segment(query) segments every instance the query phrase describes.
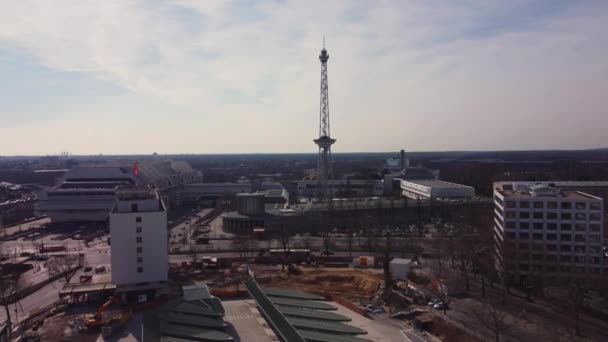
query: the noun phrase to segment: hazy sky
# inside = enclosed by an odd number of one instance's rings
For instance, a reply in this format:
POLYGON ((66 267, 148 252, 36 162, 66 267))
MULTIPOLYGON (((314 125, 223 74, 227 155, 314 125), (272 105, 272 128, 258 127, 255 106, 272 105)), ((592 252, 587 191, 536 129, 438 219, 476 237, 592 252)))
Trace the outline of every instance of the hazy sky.
POLYGON ((500 149, 591 148, 608 147, 608 1, 512 0, 426 1, 306 1, 210 1, 111 0, 35 1, 0 1, 0 155, 76 153, 190 153, 315 152, 313 140, 318 133, 320 66, 318 55, 325 34, 329 53, 330 117, 335 152, 366 151, 494 150, 500 149))

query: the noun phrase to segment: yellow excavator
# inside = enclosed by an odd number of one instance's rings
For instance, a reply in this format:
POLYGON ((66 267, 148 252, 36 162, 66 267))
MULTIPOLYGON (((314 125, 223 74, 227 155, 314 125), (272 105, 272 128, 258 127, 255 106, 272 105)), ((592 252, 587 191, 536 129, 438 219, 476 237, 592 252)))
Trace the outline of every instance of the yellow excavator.
POLYGON ((106 337, 110 336, 117 330, 123 326, 133 317, 132 308, 125 309, 122 313, 115 315, 103 315, 109 306, 115 303, 121 304, 120 298, 112 295, 104 304, 100 306, 94 314, 89 314, 85 316, 85 325, 89 328, 93 328, 102 327, 102 335, 106 337))
POLYGON ((121 303, 120 299, 116 296, 112 296, 102 305, 97 309, 96 313, 92 315, 88 313, 85 317, 85 325, 90 328, 98 327, 107 323, 107 319, 105 319, 103 314, 111 304, 116 303, 121 303))

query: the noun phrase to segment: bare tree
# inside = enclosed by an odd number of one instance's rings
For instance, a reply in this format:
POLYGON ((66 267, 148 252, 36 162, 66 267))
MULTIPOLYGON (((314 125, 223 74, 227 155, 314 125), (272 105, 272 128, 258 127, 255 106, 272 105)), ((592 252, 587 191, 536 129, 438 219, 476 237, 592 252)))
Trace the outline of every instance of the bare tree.
POLYGON ((539 325, 538 325, 540 329, 539 334, 541 338, 542 336, 542 341, 551 342, 569 342, 575 340, 574 336, 567 332, 562 329, 552 321, 546 320, 540 320, 539 325))
POLYGON ((309 234, 305 234, 303 237, 303 240, 302 240, 304 248, 310 250, 311 248, 311 239, 309 234))
POLYGON ((352 257, 353 239, 354 238, 353 235, 352 229, 348 229, 347 232, 347 244, 349 252, 349 256, 352 257))
POLYGON ((281 259, 282 271, 283 272, 285 272, 285 268, 289 263, 288 259, 289 257, 289 235, 284 225, 281 225, 280 240, 282 247, 283 251, 283 255, 281 259))
POLYGON ((570 317, 574 320, 574 328, 576 336, 581 336, 580 325, 580 320, 582 312, 584 308, 584 303, 585 289, 582 281, 578 279, 573 279, 570 283, 568 287, 568 296, 566 302, 568 308, 567 312, 570 317))
POLYGON ((249 236, 245 235, 235 235, 232 241, 232 245, 234 249, 238 252, 240 258, 246 258, 251 248, 250 240, 249 236))
POLYGON ((512 327, 518 323, 519 319, 508 314, 504 307, 503 301, 499 298, 492 299, 494 300, 488 299, 483 301, 472 310, 472 315, 480 325, 491 331, 493 333, 496 342, 500 342, 500 337, 512 329, 512 327))
POLYGON ((439 299, 443 304, 443 308, 444 314, 447 314, 447 306, 450 302, 449 291, 448 287, 451 279, 451 275, 448 269, 449 267, 448 263, 450 258, 446 251, 446 249, 441 240, 440 240, 435 252, 435 256, 430 265, 436 279, 431 284, 431 291, 435 297, 439 299))
POLYGON ((65 281, 67 285, 82 264, 82 259, 79 255, 69 254, 62 256, 54 256, 50 258, 47 262, 49 274, 50 277, 61 276, 65 281))
POLYGON ((392 287, 392 276, 390 270, 391 248, 391 233, 387 233, 385 240, 384 257, 384 279, 385 283, 384 290, 384 295, 386 299, 390 298, 392 287))
POLYGON ((9 333, 12 331, 12 323, 9 306, 16 302, 16 295, 20 289, 20 284, 18 276, 11 275, 8 275, 0 277, 0 304, 4 307, 7 318, 7 325, 9 333))

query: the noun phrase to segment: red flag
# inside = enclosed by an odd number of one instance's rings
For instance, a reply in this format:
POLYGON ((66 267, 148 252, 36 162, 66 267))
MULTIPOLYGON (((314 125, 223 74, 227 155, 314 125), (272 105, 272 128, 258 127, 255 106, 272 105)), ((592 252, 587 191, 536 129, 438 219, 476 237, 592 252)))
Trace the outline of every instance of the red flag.
POLYGON ((134 162, 133 171, 133 175, 137 177, 138 175, 138 166, 137 162, 134 162))

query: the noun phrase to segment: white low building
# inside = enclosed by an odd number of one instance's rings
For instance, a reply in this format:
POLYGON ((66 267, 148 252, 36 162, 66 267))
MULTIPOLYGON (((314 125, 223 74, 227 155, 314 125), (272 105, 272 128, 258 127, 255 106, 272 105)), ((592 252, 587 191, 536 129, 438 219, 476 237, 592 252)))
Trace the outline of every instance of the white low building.
POLYGON ((116 193, 117 198, 116 205, 110 214, 111 254, 111 265, 112 283, 117 286, 117 291, 123 293, 123 299, 129 299, 126 294, 154 296, 157 290, 165 287, 168 277, 167 224, 167 214, 163 203, 156 191, 146 188, 119 188, 116 193))
POLYGON ((397 279, 405 281, 407 279, 412 261, 411 259, 395 258, 390 261, 389 265, 389 269, 392 276, 397 279))
POLYGON ((475 190, 473 187, 459 184, 442 181, 432 179, 434 180, 401 180, 401 185, 402 195, 408 198, 415 199, 421 199, 425 200, 434 199, 470 198, 475 196, 475 190))

